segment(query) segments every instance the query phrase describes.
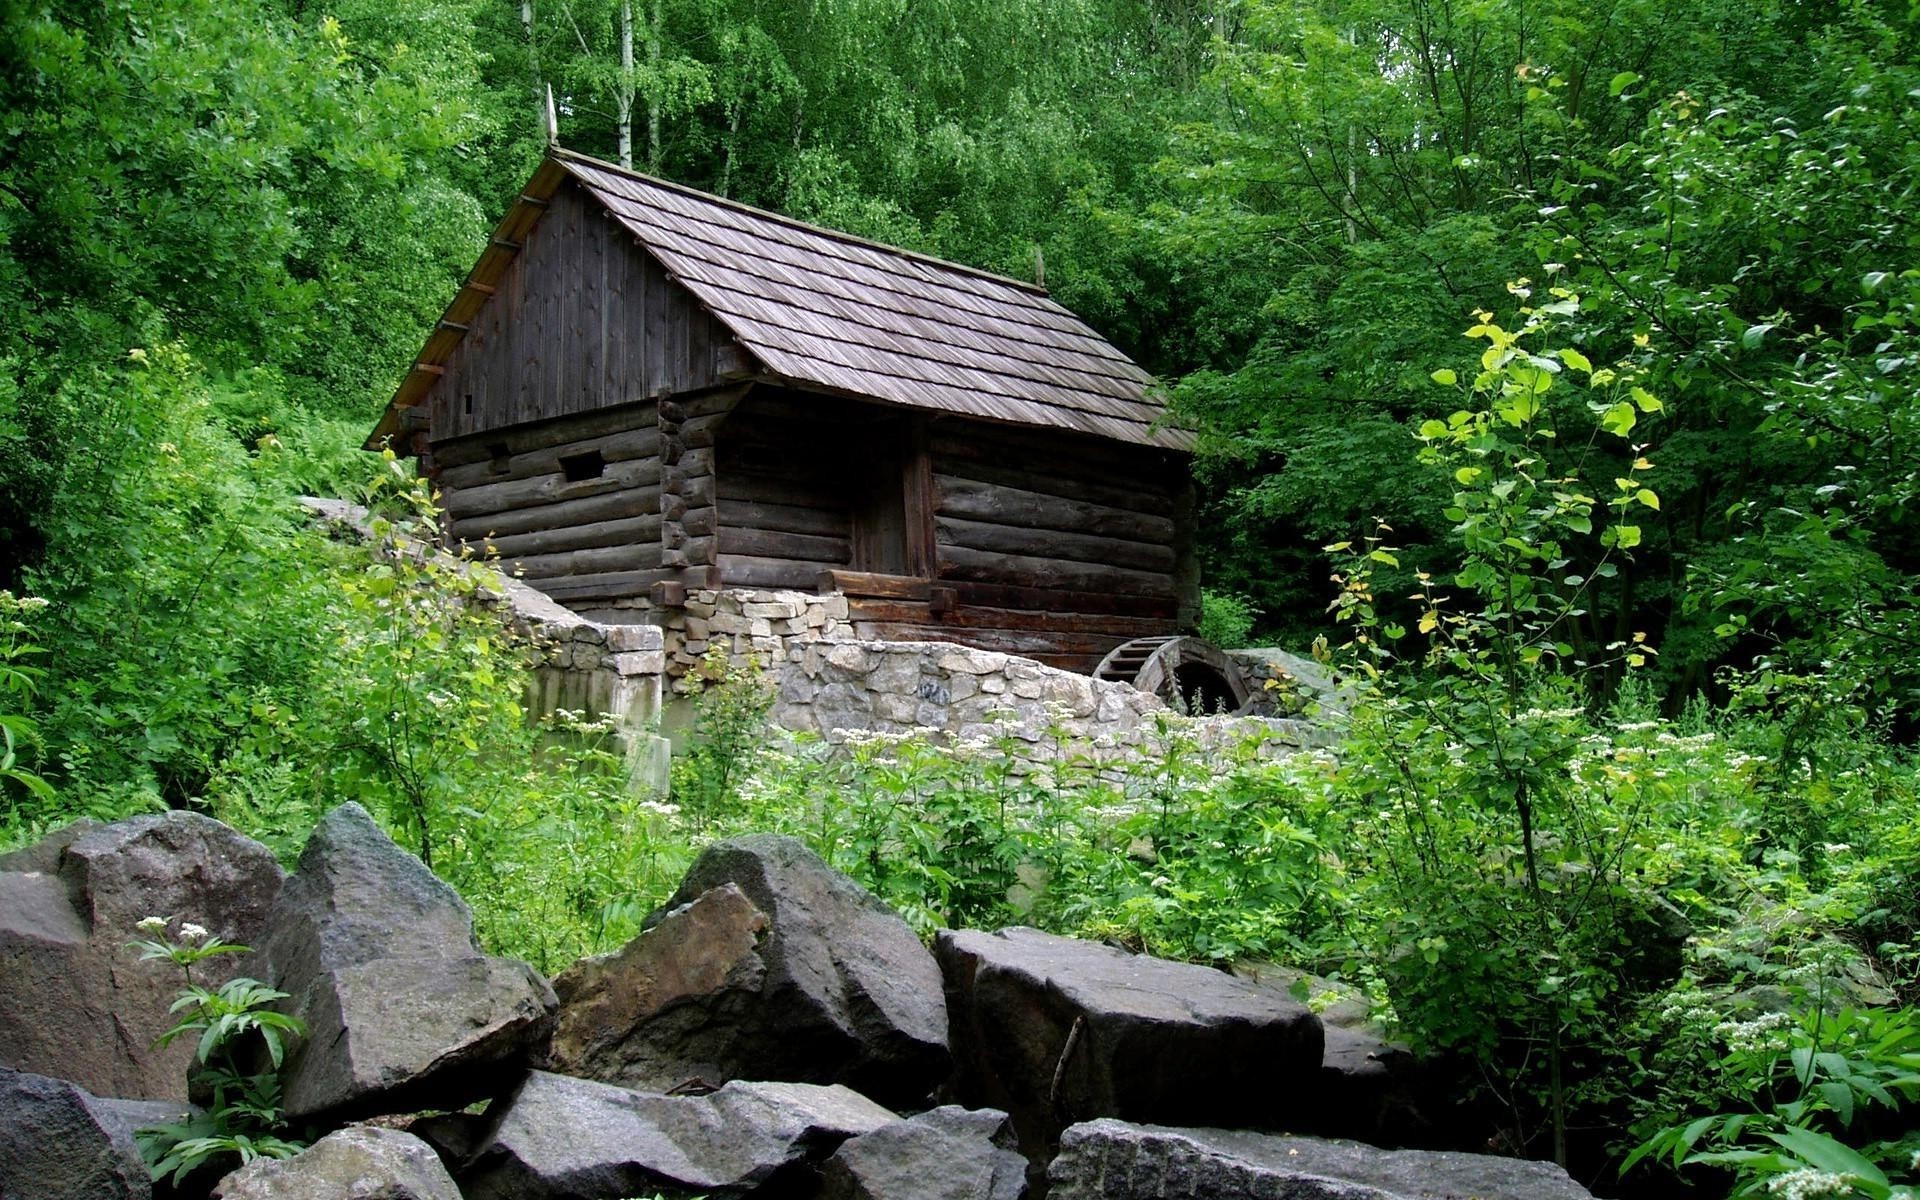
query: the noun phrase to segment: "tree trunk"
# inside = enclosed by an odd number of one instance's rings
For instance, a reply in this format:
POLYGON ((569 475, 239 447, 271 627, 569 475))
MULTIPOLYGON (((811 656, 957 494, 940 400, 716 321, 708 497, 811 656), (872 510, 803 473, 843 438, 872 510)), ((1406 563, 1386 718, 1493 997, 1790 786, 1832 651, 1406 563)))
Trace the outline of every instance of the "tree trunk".
POLYGON ((657 93, 663 36, 662 0, 650 0, 647 57, 651 77, 657 92, 650 100, 648 107, 648 157, 647 166, 650 173, 658 173, 661 155, 661 134, 660 97, 657 93))
POLYGON ((632 0, 621 0, 620 14, 621 72, 617 96, 618 160, 621 166, 631 169, 633 165, 632 148, 632 121, 634 94, 634 68, 632 0))
POLYGON ((521 0, 520 13, 526 36, 531 76, 531 82, 537 133, 543 144, 548 140, 548 108, 545 83, 542 77, 536 31, 533 0, 521 0))

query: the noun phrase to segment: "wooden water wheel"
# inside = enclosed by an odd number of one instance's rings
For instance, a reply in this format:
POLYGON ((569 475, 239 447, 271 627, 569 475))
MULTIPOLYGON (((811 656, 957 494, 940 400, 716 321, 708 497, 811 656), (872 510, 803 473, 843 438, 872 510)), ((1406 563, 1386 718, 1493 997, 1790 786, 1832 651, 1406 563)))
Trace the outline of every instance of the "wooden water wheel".
POLYGON ((1195 714, 1240 713, 1249 703, 1251 693, 1237 664, 1221 649, 1201 638, 1190 636, 1139 637, 1114 648, 1094 671, 1095 678, 1127 683, 1157 696, 1174 709, 1195 714))

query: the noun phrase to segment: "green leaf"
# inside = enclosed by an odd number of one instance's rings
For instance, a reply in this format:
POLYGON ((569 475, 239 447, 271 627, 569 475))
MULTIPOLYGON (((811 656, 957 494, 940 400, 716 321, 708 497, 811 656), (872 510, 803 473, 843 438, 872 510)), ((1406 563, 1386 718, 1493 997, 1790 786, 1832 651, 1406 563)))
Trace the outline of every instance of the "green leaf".
POLYGON ((1853 1149, 1827 1135, 1798 1126, 1790 1126, 1779 1132, 1768 1132, 1766 1136, 1806 1162, 1824 1171, 1851 1175, 1883 1187, 1888 1184, 1887 1178, 1878 1166, 1853 1149))
POLYGON ((1457 373, 1451 369, 1441 368, 1433 371, 1430 376, 1434 382, 1443 386, 1455 386, 1457 382, 1457 373))
POLYGON ((1749 326, 1742 334, 1741 341, 1743 348, 1753 350, 1760 348, 1767 333, 1776 328, 1774 323, 1762 323, 1749 326))
POLYGON ((1422 439, 1431 440, 1445 437, 1448 433, 1448 428, 1445 423, 1437 420, 1430 419, 1422 423, 1419 429, 1419 435, 1422 439))
POLYGON ((1853 1119, 1855 1106, 1853 1089, 1844 1081, 1836 1080, 1829 1080, 1818 1085, 1818 1091, 1835 1113, 1842 1125, 1850 1125, 1853 1119))
POLYGON ((1591 376, 1593 369, 1591 363, 1585 355, 1570 348, 1563 348, 1557 352, 1560 359, 1567 365, 1591 376))
POLYGON ((1641 529, 1634 525, 1615 525, 1607 531, 1610 545, 1620 549, 1629 549, 1641 544, 1641 529))
POLYGON ((1663 410, 1663 405, 1661 401, 1643 388, 1635 385, 1630 389, 1630 394, 1634 402, 1639 408, 1642 413, 1655 413, 1663 410))
POLYGON ((1640 81, 1641 76, 1634 71, 1621 71, 1611 78, 1609 85, 1609 96, 1618 98, 1627 88, 1640 81))
POLYGON ((1398 559, 1386 550, 1382 549, 1375 549, 1369 553, 1368 558, 1374 561, 1395 567, 1399 566, 1398 559))
POLYGON ((1660 509, 1660 502, 1656 493, 1650 489, 1642 488, 1636 492, 1636 497, 1641 504, 1656 511, 1660 509))
POLYGON ((1637 425, 1637 415, 1633 405, 1624 401, 1612 405, 1603 415, 1601 421, 1603 428, 1614 435, 1624 437, 1637 425))

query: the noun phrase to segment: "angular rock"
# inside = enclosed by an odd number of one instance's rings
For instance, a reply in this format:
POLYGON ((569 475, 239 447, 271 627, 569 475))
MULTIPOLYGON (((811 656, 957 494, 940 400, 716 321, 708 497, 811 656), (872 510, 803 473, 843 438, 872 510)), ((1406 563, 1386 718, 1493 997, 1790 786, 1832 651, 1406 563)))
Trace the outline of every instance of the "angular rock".
POLYGON ((309 1029, 286 1060, 283 1106, 292 1121, 429 1107, 456 1109, 508 1086, 550 1029, 556 1001, 544 978, 520 960, 485 957, 474 938, 471 912, 454 890, 390 840, 359 805, 348 803, 328 814, 316 827, 273 912, 255 971, 290 995, 286 1005, 309 1029))
POLYGON ((997 1110, 969 1110, 950 1105, 894 1122, 844 1143, 822 1166, 820 1200, 1018 1200, 1026 1194, 1027 1161, 1015 1150, 1015 1140, 1008 1115, 997 1110))
MULTIPOLYGON (((269 849, 206 817, 178 810, 100 826, 89 821, 57 832, 40 843, 0 860, 0 1065, 66 1078, 99 1095, 185 1101, 193 1048, 190 1038, 156 1050, 152 1041, 175 1023, 168 1009, 183 983, 179 970, 167 962, 144 962, 130 943, 147 935, 136 926, 145 916, 172 916, 174 932, 189 921, 232 943, 257 944, 284 877, 269 849)), ((208 959, 195 968, 195 982, 215 987, 241 972, 233 956, 208 959)))
POLYGON ((1358 1140, 1385 1147, 1472 1143, 1468 1131, 1452 1127, 1458 1116, 1454 1098, 1470 1090, 1440 1058, 1416 1056, 1406 1048, 1386 1041, 1365 995, 1354 988, 1292 968, 1264 963, 1242 963, 1234 966, 1235 975, 1278 995, 1305 1000, 1321 1019, 1325 1035, 1323 1061, 1313 1104, 1290 1125, 1291 1131, 1358 1140))
POLYGON ((335 1131, 291 1158, 281 1160, 260 1158, 223 1178, 213 1189, 213 1200, 410 1200, 461 1200, 459 1191, 432 1148, 415 1136, 397 1130, 357 1126, 335 1131))
POLYGON ((1322 1024, 1305 1006, 1211 968, 1133 955, 1112 947, 1015 927, 995 933, 942 931, 936 943, 953 1019, 958 1097, 966 1103, 1010 1111, 1028 1157, 1042 1158, 1056 1134, 1073 1121, 1109 1116, 1144 1121, 1274 1127, 1289 1119, 1319 1077, 1323 1047, 1322 1024))
POLYGON ((1287 1200, 1590 1200, 1592 1196, 1552 1163, 1453 1152, 1379 1149, 1356 1143, 1212 1129, 1184 1129, 1136 1125, 1105 1119, 1072 1126, 1062 1136, 1060 1151, 1049 1168, 1050 1200, 1287 1200))
POLYGON ((154 1189, 132 1134, 136 1128, 179 1121, 185 1113, 185 1105, 170 1102, 97 1098, 68 1081, 0 1067, 0 1197, 40 1200, 149 1200, 154 1189))
POLYGON ((752 1018, 767 971, 758 949, 769 920, 735 884, 725 884, 672 911, 616 953, 580 960, 553 980, 560 1007, 546 1062, 556 1072, 635 1088, 667 1090, 694 1079, 716 1082, 727 1077, 735 1064, 731 1048, 734 1024, 752 1018))
POLYGON ((744 1079, 845 1084, 884 1103, 906 1106, 924 1100, 949 1072, 947 1015, 939 968, 909 926, 887 906, 791 837, 757 835, 717 843, 703 852, 663 911, 649 920, 650 934, 664 929, 675 910, 726 884, 734 884, 771 924, 753 954, 760 962, 758 986, 745 986, 755 969, 743 960, 730 969, 743 986, 720 989, 706 1005, 713 1022, 701 1028, 697 1011, 664 1022, 646 1082, 669 1087, 697 1074, 716 1083, 744 1079))
POLYGON ((701 1192, 716 1200, 749 1194, 765 1186, 769 1196, 798 1185, 795 1177, 851 1137, 868 1133, 894 1120, 894 1114, 844 1087, 786 1083, 732 1083, 706 1096, 672 1096, 641 1092, 545 1072, 534 1072, 526 1079, 461 1180, 466 1200, 539 1200, 646 1195, 662 1189, 701 1192))

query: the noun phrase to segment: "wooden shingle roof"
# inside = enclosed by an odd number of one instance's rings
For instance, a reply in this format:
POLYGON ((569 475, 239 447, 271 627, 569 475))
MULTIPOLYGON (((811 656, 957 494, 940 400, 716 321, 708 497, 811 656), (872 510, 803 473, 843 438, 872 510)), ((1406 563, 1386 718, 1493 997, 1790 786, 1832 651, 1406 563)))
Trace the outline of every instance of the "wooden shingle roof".
MULTIPOLYGON (((1024 425, 1062 428, 1125 442, 1185 451, 1195 444, 1190 432, 1168 424, 1149 375, 1040 288, 978 270, 852 237, 556 149, 529 185, 522 203, 536 205, 568 177, 578 183, 722 323, 771 375, 789 383, 910 407, 1024 425)), ((423 399, 435 367, 458 341, 435 334, 376 431, 374 441, 402 428, 398 410, 423 399)), ((442 331, 464 327, 463 292, 442 322, 442 331)), ((467 288, 490 294, 490 280, 481 278, 493 250, 477 266, 467 288)), ((531 222, 510 214, 501 229, 531 222)))

